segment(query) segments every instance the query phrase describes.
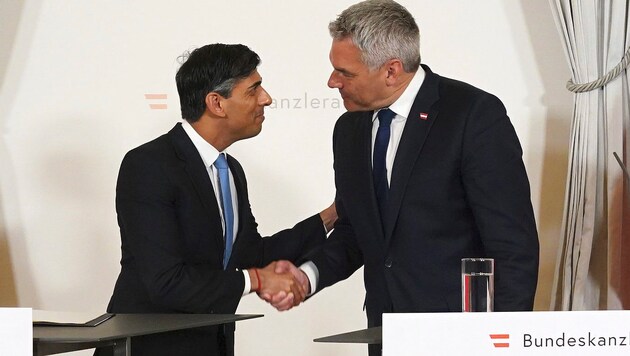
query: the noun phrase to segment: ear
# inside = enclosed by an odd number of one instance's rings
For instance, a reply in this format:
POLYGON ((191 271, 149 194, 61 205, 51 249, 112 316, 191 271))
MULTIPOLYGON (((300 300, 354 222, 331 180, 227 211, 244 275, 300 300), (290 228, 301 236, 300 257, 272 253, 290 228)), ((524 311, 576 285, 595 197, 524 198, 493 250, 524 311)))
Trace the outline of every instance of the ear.
POLYGON ((386 70, 386 85, 391 86, 397 84, 400 77, 405 71, 404 70, 403 65, 400 59, 392 59, 387 62, 384 66, 386 70))
POLYGON ((205 100, 206 110, 208 110, 213 116, 224 117, 226 116, 224 105, 224 98, 219 94, 215 92, 211 92, 206 95, 205 100))

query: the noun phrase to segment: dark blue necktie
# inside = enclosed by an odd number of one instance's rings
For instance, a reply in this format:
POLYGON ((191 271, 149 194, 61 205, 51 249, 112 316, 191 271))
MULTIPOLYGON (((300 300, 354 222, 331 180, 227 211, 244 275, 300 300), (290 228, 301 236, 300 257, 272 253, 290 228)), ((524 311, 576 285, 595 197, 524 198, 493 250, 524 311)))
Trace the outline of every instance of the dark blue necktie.
POLYGON ((375 140, 373 154, 373 175, 374 187, 381 216, 384 215, 387 198, 389 189, 387 177, 386 160, 387 149, 390 137, 390 127, 392 120, 396 114, 391 110, 387 108, 380 110, 377 115, 378 116, 379 124, 375 140))
POLYGON ((225 244, 225 248, 223 262, 224 269, 226 269, 231 254, 233 242, 234 216, 231 193, 230 191, 229 174, 229 169, 225 155, 221 153, 214 163, 214 165, 218 170, 220 194, 222 203, 223 215, 225 227, 225 232, 224 236, 225 244))

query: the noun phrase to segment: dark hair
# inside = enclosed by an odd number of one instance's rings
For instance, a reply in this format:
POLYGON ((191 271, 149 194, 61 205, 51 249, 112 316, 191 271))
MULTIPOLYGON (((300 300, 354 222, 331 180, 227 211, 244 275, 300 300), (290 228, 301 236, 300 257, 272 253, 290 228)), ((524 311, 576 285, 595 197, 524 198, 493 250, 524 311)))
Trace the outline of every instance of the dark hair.
POLYGON ((229 99, 235 84, 240 80, 247 77, 256 69, 260 62, 259 56, 246 46, 239 44, 211 44, 196 49, 182 56, 184 61, 176 75, 176 82, 180 100, 182 118, 192 123, 199 120, 206 108, 205 99, 208 93, 215 92, 229 99))

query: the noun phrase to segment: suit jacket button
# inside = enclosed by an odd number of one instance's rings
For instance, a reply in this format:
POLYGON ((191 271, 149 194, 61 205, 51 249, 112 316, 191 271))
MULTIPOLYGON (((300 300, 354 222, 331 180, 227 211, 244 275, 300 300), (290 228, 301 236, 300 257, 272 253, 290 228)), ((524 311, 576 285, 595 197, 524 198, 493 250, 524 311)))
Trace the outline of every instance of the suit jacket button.
POLYGON ((390 268, 392 266, 392 262, 391 258, 388 258, 385 263, 385 267, 390 268))

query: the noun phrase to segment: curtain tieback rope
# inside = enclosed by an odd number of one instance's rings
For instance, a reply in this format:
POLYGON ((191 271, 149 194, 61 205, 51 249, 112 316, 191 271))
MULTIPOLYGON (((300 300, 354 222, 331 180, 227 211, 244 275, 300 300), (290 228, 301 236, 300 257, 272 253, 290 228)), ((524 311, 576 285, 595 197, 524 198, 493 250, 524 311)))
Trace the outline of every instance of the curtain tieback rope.
POLYGON ((625 70, 630 62, 630 46, 626 51, 624 56, 618 65, 610 71, 603 77, 588 83, 580 84, 575 84, 571 78, 567 83, 566 88, 570 91, 576 93, 580 93, 589 91, 603 87, 617 77, 621 72, 625 70))

